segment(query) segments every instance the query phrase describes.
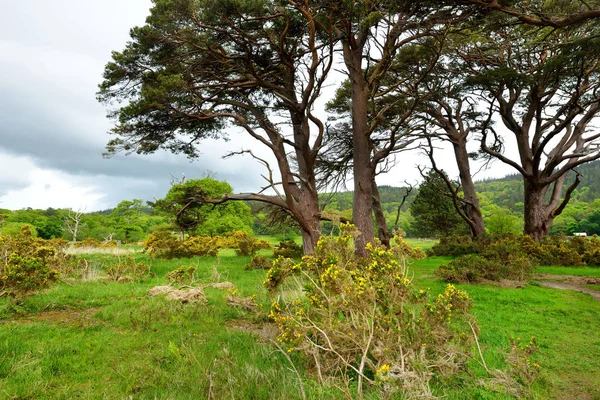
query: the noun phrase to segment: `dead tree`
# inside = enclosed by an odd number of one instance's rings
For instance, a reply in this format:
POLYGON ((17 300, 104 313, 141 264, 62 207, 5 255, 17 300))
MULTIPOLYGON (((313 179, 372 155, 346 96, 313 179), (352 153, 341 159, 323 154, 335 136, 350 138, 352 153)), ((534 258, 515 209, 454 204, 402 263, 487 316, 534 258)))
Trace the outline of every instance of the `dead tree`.
POLYGON ((73 237, 72 241, 75 243, 77 240, 77 236, 80 228, 86 225, 80 221, 84 215, 85 209, 80 209, 76 211, 69 210, 68 214, 63 217, 64 221, 63 225, 63 229, 70 233, 73 237))

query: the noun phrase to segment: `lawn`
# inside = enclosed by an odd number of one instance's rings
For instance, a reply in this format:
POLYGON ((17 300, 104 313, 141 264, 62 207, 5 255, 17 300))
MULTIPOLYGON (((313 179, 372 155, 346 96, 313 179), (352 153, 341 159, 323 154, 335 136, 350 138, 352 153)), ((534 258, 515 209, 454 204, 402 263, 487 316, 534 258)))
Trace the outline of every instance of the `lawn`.
MULTIPOLYGON (((271 343, 273 332, 263 313, 253 313, 226 305, 227 290, 207 288, 208 304, 184 304, 169 302, 159 297, 148 297, 148 289, 166 284, 165 273, 182 266, 195 266, 197 282, 229 281, 238 286, 240 296, 255 296, 264 312, 272 300, 261 286, 265 270, 245 271, 249 257, 236 257, 233 251, 224 251, 217 257, 171 260, 152 260, 143 254, 136 253, 136 259, 149 263, 154 276, 130 283, 111 282, 104 279, 102 267, 112 255, 100 254, 88 255, 91 267, 86 279, 65 280, 17 304, 6 298, 0 299, 0 398, 25 399, 120 398, 143 399, 217 399, 226 398, 249 399, 301 399, 301 386, 286 357, 271 343)), ((541 366, 541 377, 532 385, 532 398, 600 399, 600 303, 588 295, 572 291, 545 288, 533 283, 517 289, 488 285, 460 285, 474 299, 474 311, 481 331, 480 340, 488 368, 505 368, 503 354, 510 347, 509 337, 527 341, 533 336, 539 344, 539 352, 533 357, 541 366)), ((446 286, 433 275, 438 265, 450 259, 441 257, 431 257, 413 264, 412 271, 414 285, 439 293, 446 286)), ((299 357, 293 356, 308 398, 338 399, 342 394, 333 387, 321 387, 299 357)), ((509 398, 490 389, 477 386, 461 387, 444 387, 442 395, 450 399, 480 398, 484 399, 509 398)), ((599 269, 554 268, 539 268, 543 273, 564 274, 595 274, 599 269)), ((471 373, 484 376, 482 368, 474 365, 471 373)))

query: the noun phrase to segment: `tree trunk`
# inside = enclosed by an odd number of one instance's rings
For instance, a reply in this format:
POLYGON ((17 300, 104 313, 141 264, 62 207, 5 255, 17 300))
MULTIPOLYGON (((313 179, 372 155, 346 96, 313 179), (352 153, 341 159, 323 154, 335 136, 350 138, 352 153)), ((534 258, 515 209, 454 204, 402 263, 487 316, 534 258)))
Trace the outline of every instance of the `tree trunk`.
POLYGON ((366 256, 365 244, 374 241, 374 225, 372 217, 373 203, 372 192, 372 183, 374 179, 374 169, 371 162, 371 145, 369 135, 367 112, 368 92, 359 69, 352 78, 352 113, 353 135, 353 162, 354 188, 353 221, 360 234, 355 241, 356 254, 360 256, 366 256))
POLYGON ((382 208, 378 186, 373 178, 372 187, 373 211, 375 215, 378 232, 378 237, 381 242, 385 247, 390 248, 390 235, 387 228, 387 222, 382 208))
POLYGON ((464 208, 464 212, 467 217, 465 220, 469 226, 471 232, 471 236, 475 237, 486 232, 478 198, 470 171, 470 166, 468 153, 466 147, 466 140, 453 144, 453 146, 459 172, 461 186, 464 194, 464 200, 466 204, 464 208))
POLYGON ((304 252, 304 254, 313 254, 318 240, 321 234, 320 215, 320 210, 317 193, 314 191, 304 190, 297 200, 295 207, 295 211, 297 215, 296 219, 299 221, 302 233, 304 252))
POLYGON ((529 235, 535 240, 538 241, 544 237, 549 231, 553 221, 554 217, 547 211, 547 207, 544 203, 544 199, 547 187, 543 187, 535 186, 526 179, 525 178, 524 185, 524 234, 529 235))

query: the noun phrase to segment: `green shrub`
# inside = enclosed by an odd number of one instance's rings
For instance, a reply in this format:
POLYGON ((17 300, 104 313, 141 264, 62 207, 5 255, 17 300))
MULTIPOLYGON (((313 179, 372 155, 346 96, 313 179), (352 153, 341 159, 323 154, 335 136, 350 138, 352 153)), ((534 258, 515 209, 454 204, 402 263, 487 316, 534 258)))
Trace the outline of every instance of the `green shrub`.
POLYGON ((271 245, 265 240, 258 239, 243 231, 235 231, 228 234, 225 239, 225 247, 235 249, 237 256, 255 256, 260 249, 272 249, 271 245))
POLYGON ((440 238, 439 242, 433 245, 431 249, 427 251, 427 254, 431 256, 451 256, 455 257, 463 255, 477 253, 479 248, 478 244, 474 242, 470 236, 454 235, 440 238))
POLYGON ((449 284, 443 293, 432 298, 427 291, 414 288, 408 276, 405 257, 398 259, 395 252, 376 244, 367 244, 368 256, 363 258, 355 256, 352 239, 357 231, 350 225, 342 225, 340 237, 322 237, 317 244, 314 255, 304 256, 299 264, 282 257, 278 258, 267 275, 264 285, 271 291, 277 290, 290 275, 298 275, 305 284, 302 298, 287 299, 284 291, 273 304, 270 316, 279 328, 278 342, 290 352, 297 351, 304 355, 306 362, 313 365, 323 379, 332 376, 355 380, 360 398, 363 384, 367 384, 381 396, 387 398, 394 392, 402 392, 409 397, 413 394, 423 395, 429 391, 429 382, 434 376, 438 381, 463 371, 472 348, 472 336, 469 325, 474 326, 473 317, 469 315, 471 300, 465 292, 449 284))
POLYGON ((203 236, 193 236, 181 242, 183 247, 186 254, 190 254, 186 257, 201 256, 217 256, 219 249, 223 248, 223 238, 216 236, 217 237, 203 236))
POLYGON ((272 267, 273 261, 265 256, 259 255, 257 255, 252 258, 250 263, 244 266, 244 269, 247 270, 263 269, 266 270, 270 269, 272 267))
POLYGON ((83 247, 100 248, 113 248, 117 246, 117 242, 113 240, 102 242, 97 239, 93 238, 87 238, 83 240, 75 243, 74 246, 75 247, 79 248, 83 247))
POLYGON ((273 253, 273 257, 278 258, 278 257, 293 258, 300 258, 304 254, 303 247, 295 242, 294 240, 283 240, 274 248, 273 253))
POLYGON ((225 243, 224 239, 220 237, 198 236, 193 236, 183 241, 180 240, 174 236, 167 230, 161 229, 150 235, 144 243, 143 252, 146 252, 153 257, 166 259, 181 258, 190 258, 196 256, 216 256, 221 248, 225 248, 225 243))
POLYGON ((196 268, 192 266, 186 267, 182 266, 167 273, 165 277, 168 280, 172 283, 190 283, 194 281, 194 275, 196 271, 196 268))
POLYGON ((138 262, 132 257, 127 257, 123 259, 119 258, 117 262, 110 264, 106 266, 106 271, 110 279, 116 281, 127 281, 140 279, 150 275, 150 267, 146 264, 142 262, 138 262))
POLYGON ((28 294, 45 287, 58 278, 61 263, 67 258, 60 241, 47 241, 34 236, 29 226, 25 225, 16 236, 0 236, 0 253, 3 257, 0 261, 0 294, 6 294, 16 297, 28 294))
POLYGON ((511 280, 524 281, 529 279, 533 271, 533 267, 530 259, 518 254, 514 255, 510 254, 504 260, 499 257, 494 257, 488 258, 482 255, 472 254, 462 256, 446 265, 441 265, 436 272, 437 276, 448 282, 457 283, 478 283, 488 281, 499 281, 503 279, 511 280))

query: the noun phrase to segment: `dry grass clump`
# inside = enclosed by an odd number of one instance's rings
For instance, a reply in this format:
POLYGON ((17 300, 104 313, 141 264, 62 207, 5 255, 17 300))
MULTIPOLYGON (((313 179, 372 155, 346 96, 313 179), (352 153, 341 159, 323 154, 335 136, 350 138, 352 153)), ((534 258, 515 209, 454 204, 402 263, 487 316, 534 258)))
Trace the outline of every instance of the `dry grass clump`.
POLYGON ((132 254, 138 252, 137 250, 131 248, 115 247, 97 247, 86 246, 82 247, 71 247, 65 250, 66 254, 72 255, 95 254, 113 255, 116 256, 132 254))

